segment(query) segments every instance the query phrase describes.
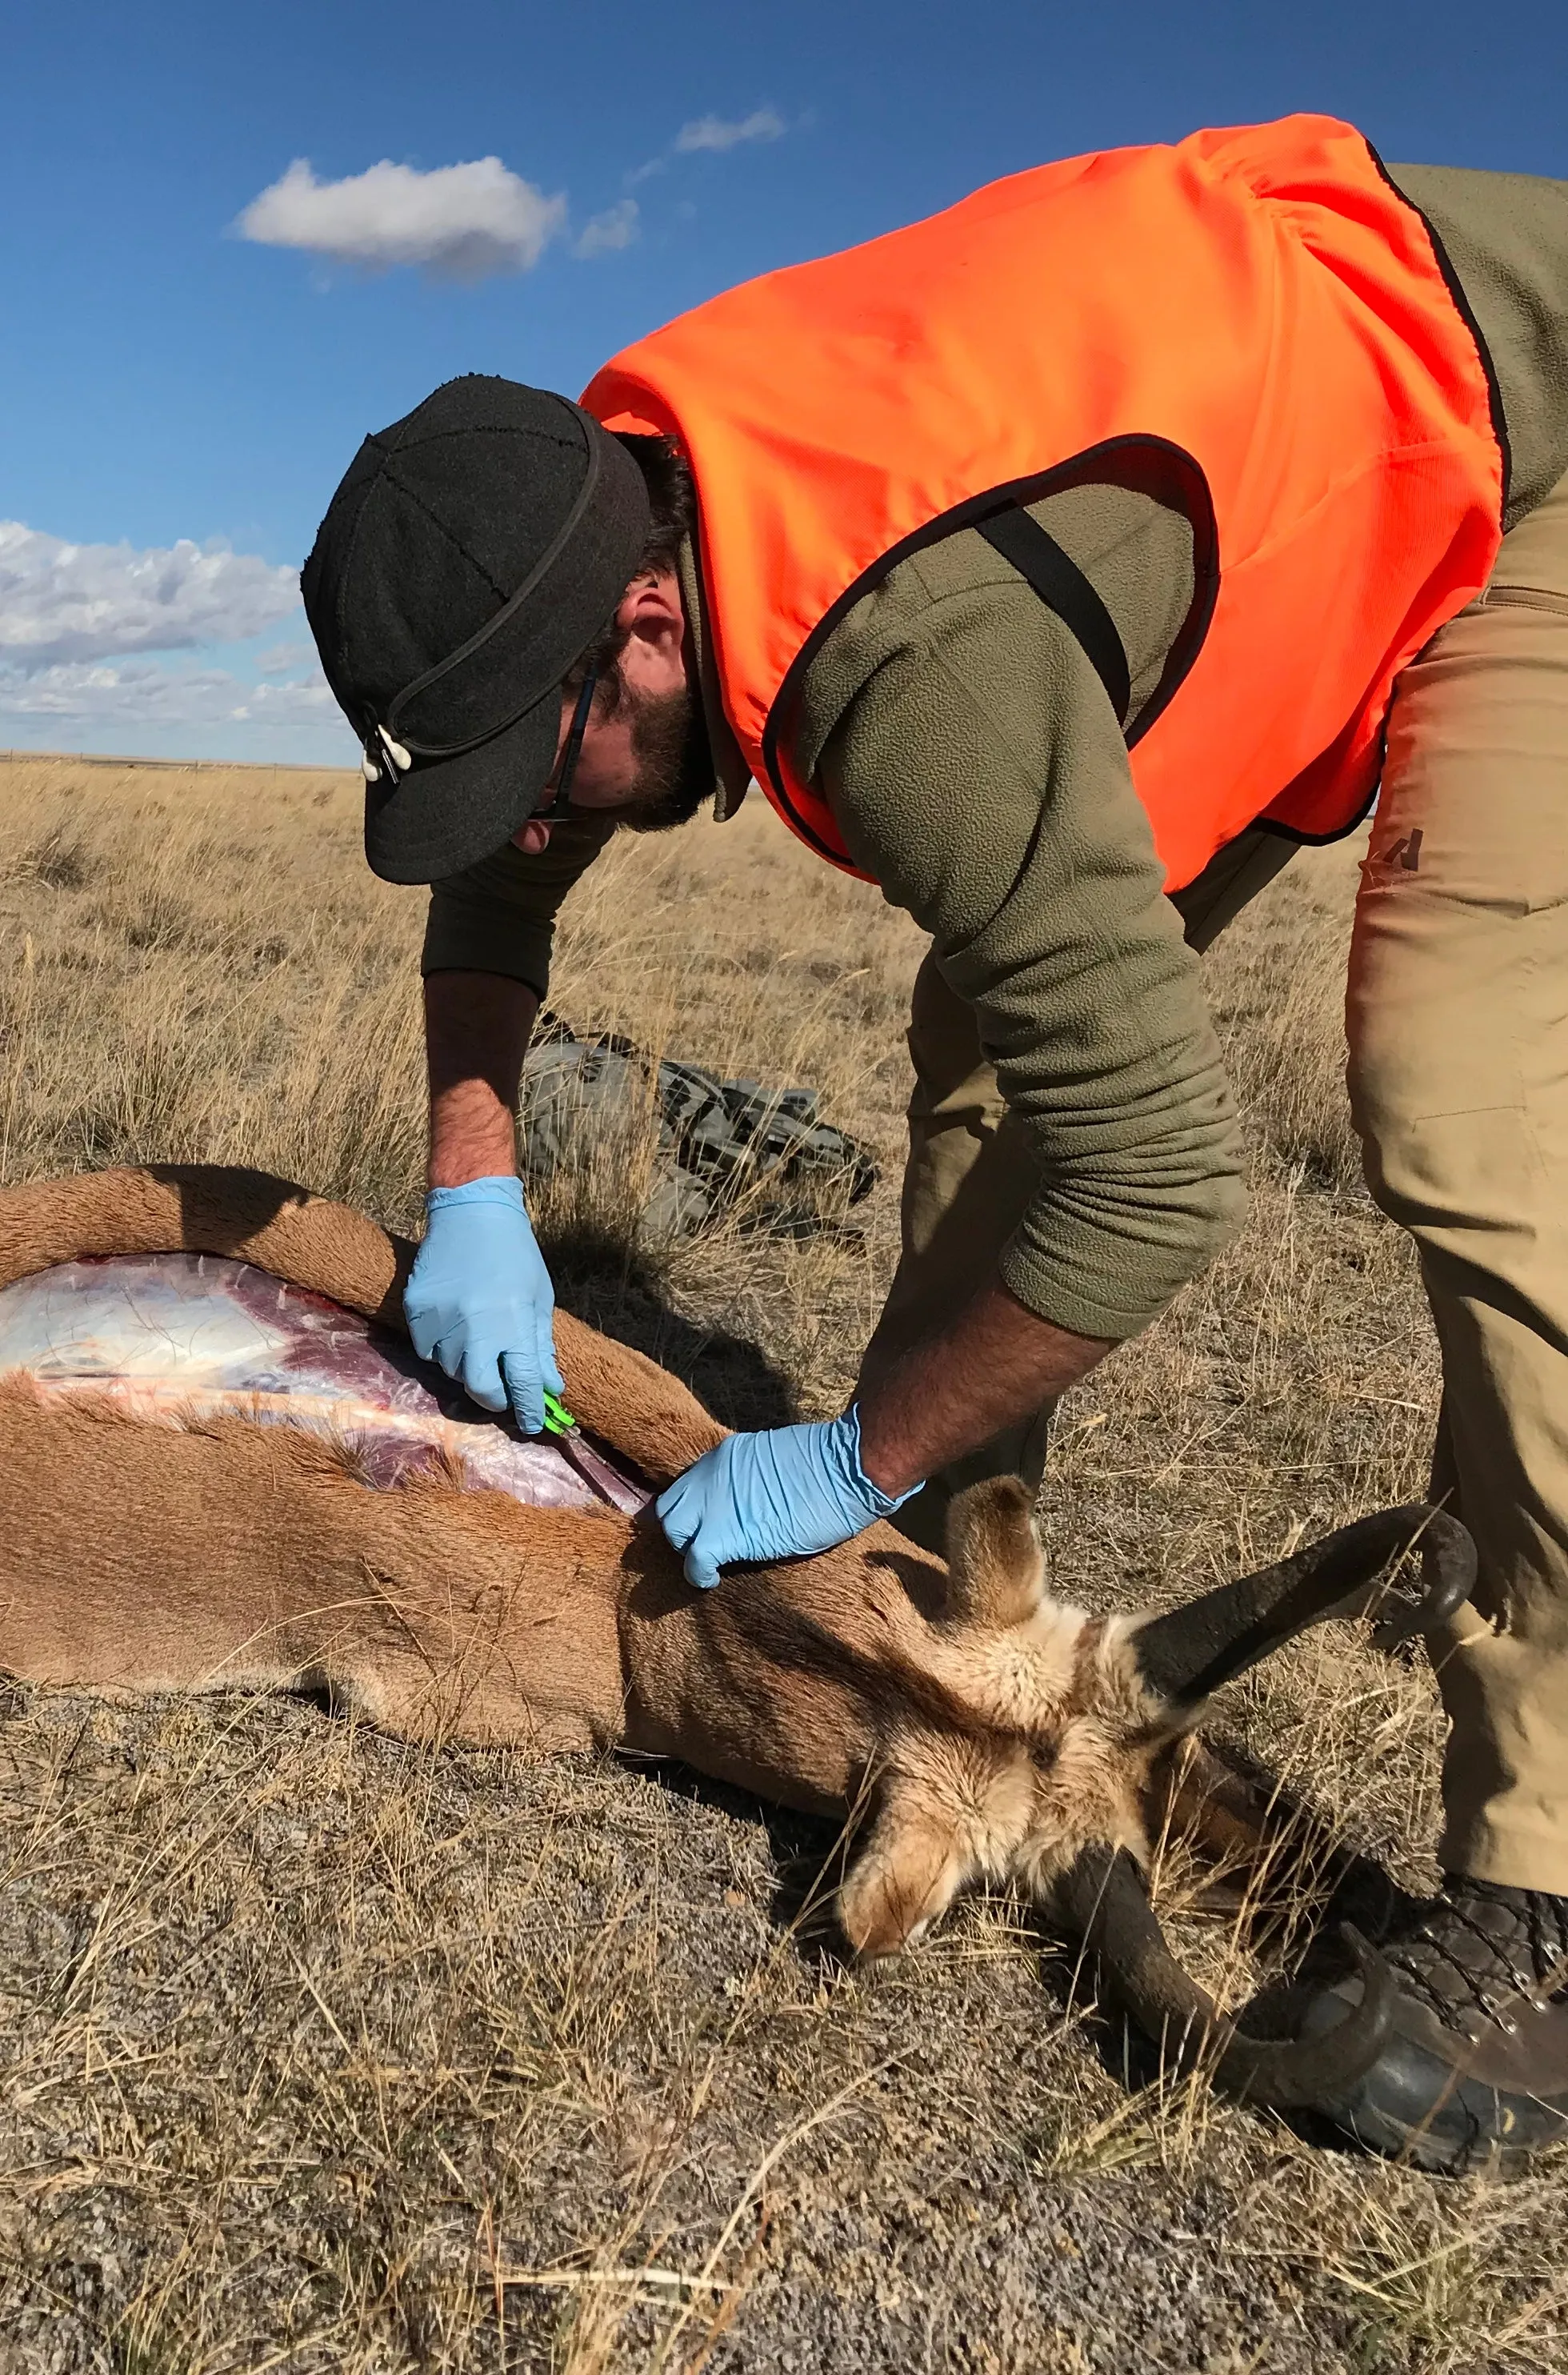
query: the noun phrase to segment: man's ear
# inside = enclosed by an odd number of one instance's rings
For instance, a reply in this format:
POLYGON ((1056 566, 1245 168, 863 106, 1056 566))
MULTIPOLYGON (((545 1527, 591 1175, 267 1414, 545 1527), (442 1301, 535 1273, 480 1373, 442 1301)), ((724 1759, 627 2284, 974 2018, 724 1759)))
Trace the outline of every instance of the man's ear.
POLYGON ((858 1857, 838 1893, 837 1908, 843 1932, 855 1954, 873 1958, 896 1953, 946 1910, 972 1873, 972 1861, 955 1817, 916 1784, 902 1780, 891 1786, 858 1857))
POLYGON ((948 1535, 949 1575, 948 1613, 950 1620, 989 1623, 1002 1627, 1020 1624, 1036 1612, 1044 1595, 1044 1566, 1028 1494, 1016 1477, 1000 1477, 983 1481, 957 1497, 949 1511, 948 1535))

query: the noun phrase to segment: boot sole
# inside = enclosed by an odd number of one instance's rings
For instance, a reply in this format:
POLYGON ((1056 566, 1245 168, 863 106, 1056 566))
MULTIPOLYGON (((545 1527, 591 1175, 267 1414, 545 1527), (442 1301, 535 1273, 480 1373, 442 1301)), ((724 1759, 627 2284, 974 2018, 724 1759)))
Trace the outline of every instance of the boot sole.
POLYGON ((1568 2139, 1568 2112, 1537 2098, 1503 2093, 1476 2080, 1468 2080, 1402 2039, 1340 2101, 1324 2107, 1332 2121, 1364 2145, 1386 2156, 1431 2173, 1481 2177, 1506 2183, 1525 2175, 1544 2151, 1568 2139))
POLYGON ((1534 2143, 1509 2144, 1489 2129, 1490 2123, 1476 2118, 1468 2123, 1468 2133, 1458 2135, 1440 2132, 1431 2121, 1413 2126, 1365 2101, 1336 2108, 1328 2114, 1336 2125, 1364 2147, 1398 2163, 1430 2173, 1453 2177, 1478 2177, 1498 2183, 1511 2183, 1524 2177, 1556 2139, 1550 2136, 1534 2143))

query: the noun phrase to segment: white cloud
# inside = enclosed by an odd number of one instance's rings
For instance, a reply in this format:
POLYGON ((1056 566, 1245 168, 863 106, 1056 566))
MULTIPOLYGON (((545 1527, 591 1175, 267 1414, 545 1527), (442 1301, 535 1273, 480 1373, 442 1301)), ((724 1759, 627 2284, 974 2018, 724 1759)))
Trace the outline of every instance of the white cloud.
POLYGON ((787 126, 772 107, 762 107, 742 120, 727 120, 710 114, 685 124, 678 134, 674 145, 676 152, 725 151, 745 143, 771 141, 782 137, 787 126))
POLYGON ((572 254, 579 259, 587 260, 605 253, 626 249, 639 237, 639 207, 636 199, 628 197, 589 219, 572 244, 572 254))
POLYGON ((297 574, 252 556, 183 541, 171 548, 137 550, 126 545, 72 545, 17 523, 0 523, 0 745, 344 764, 353 743, 304 632, 297 574), (229 667, 218 663, 209 647, 247 644, 281 625, 288 638, 229 667), (209 648, 172 664, 150 656, 209 648))
POLYGON ((264 676, 282 676, 305 665, 313 668, 318 665, 314 644, 309 641, 283 642, 269 647, 257 656, 254 664, 258 673, 264 676))
POLYGON ((567 201, 561 195, 548 197, 491 156, 426 171, 383 160, 359 175, 320 183, 308 161, 301 159, 243 210, 234 227, 242 237, 260 243, 291 248, 372 271, 401 266, 419 266, 433 276, 472 283, 496 273, 526 271, 536 265, 548 242, 564 229, 567 201))
POLYGON ((322 679, 254 685, 221 669, 196 668, 167 668, 147 661, 126 665, 62 663, 36 670, 0 667, 0 718, 18 718, 35 726, 46 722, 80 732, 113 727, 133 735, 142 728, 276 721, 281 724, 337 717, 336 703, 322 679))
POLYGON ((183 538, 171 548, 136 549, 127 544, 70 544, 18 522, 0 522, 0 662, 27 669, 134 653, 247 640, 299 609, 298 573, 213 544, 204 548, 183 538))

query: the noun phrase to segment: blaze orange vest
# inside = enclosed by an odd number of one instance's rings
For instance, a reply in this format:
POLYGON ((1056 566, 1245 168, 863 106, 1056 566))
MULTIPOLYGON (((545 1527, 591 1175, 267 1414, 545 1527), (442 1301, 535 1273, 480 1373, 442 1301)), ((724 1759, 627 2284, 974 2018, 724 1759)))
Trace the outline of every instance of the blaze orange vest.
POLYGON ((1161 475, 1194 526, 1198 597, 1161 684, 1129 735, 1133 775, 1173 890, 1194 879, 1215 851, 1260 817, 1313 839, 1350 830, 1374 793, 1390 689, 1400 667, 1486 583, 1500 540, 1505 456, 1488 363, 1423 217, 1391 186, 1363 136, 1330 117, 1295 116, 1269 125, 1199 133, 1175 146, 1104 152, 1019 173, 909 229, 733 289, 632 346, 599 372, 582 400, 609 428, 670 435, 688 455, 698 492, 701 567, 723 705, 743 752, 774 808, 821 855, 850 863, 827 802, 792 770, 791 700, 830 628, 898 559, 961 524, 989 526, 1066 483, 1161 475))

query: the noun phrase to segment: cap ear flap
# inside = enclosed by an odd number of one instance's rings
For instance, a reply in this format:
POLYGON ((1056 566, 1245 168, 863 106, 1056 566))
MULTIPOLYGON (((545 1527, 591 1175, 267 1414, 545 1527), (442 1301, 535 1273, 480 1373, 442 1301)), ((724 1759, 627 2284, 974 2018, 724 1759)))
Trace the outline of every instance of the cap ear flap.
POLYGON ((1009 1476, 986 1480, 968 1489, 954 1501, 949 1515, 948 1547, 949 1576, 947 1613, 949 1621, 970 1621, 1006 1626, 1020 1624, 1036 1612, 1044 1597, 1044 1565, 1028 1494, 1018 1479, 1009 1476))
POLYGON ((856 1955, 874 1958, 896 1953, 947 1909, 971 1874, 972 1858, 954 1815, 918 1786, 907 1781, 891 1786, 858 1857, 838 1893, 837 1908, 843 1932, 856 1955))

